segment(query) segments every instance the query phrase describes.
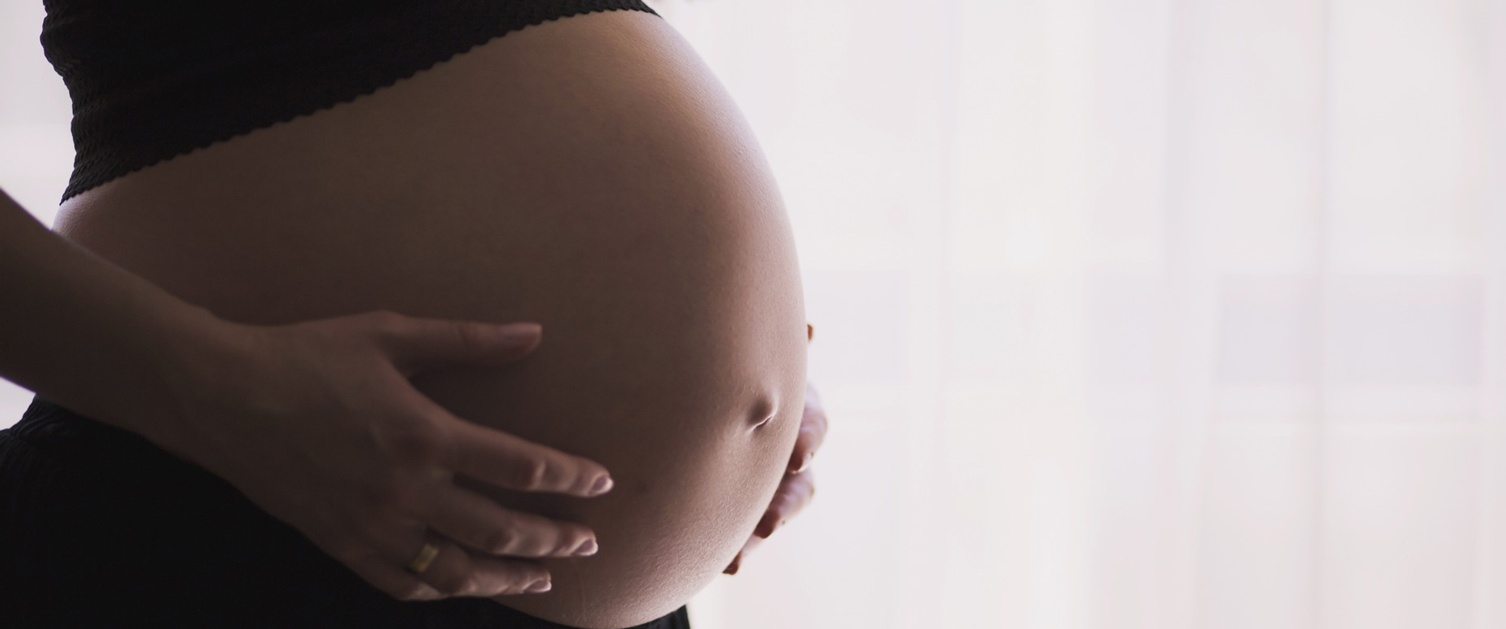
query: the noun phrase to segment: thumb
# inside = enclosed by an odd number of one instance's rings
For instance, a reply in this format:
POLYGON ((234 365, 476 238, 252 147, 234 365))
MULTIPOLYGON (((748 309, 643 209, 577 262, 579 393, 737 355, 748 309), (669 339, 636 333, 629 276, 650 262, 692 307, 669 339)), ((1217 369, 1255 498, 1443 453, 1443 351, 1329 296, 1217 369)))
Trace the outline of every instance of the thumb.
POLYGON ((405 376, 427 371, 461 367, 494 367, 513 362, 528 354, 537 346, 541 336, 541 326, 536 323, 521 323, 501 324, 471 321, 436 319, 405 318, 384 330, 383 336, 394 365, 405 376))

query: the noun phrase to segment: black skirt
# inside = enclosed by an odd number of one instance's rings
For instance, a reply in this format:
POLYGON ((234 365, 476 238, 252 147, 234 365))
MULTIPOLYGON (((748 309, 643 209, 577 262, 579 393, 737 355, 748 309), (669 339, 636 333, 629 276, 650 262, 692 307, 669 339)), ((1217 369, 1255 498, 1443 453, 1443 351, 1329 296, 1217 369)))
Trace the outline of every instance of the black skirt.
MULTIPOLYGON (((138 435, 77 414, 37 396, 16 426, 0 432, 0 625, 7 627, 52 627, 481 628, 562 628, 486 599, 469 597, 427 602, 400 602, 371 586, 289 526, 265 513, 224 480, 159 448, 138 435)), ((689 628, 685 607, 641 627, 652 629, 689 628)))

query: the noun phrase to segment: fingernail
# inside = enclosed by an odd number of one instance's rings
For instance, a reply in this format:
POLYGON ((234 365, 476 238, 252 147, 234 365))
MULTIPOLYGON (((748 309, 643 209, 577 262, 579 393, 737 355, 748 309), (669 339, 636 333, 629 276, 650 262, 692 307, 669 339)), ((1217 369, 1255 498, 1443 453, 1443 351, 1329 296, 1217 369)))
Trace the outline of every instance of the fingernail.
POLYGON ((589 496, 597 496, 605 493, 613 487, 614 483, 610 476, 604 475, 596 480, 589 491, 589 496))
POLYGON ((585 556, 594 555, 598 550, 598 545, 594 539, 588 539, 571 553, 576 556, 585 556))
POLYGON ((766 515, 757 525, 754 533, 757 537, 767 539, 774 531, 778 525, 766 515))
POLYGON ((770 537, 775 532, 784 525, 785 521, 784 519, 776 519, 766 528, 763 534, 758 537, 766 539, 770 537))
POLYGON ((552 587, 552 583, 547 579, 538 581, 531 584, 526 588, 525 592, 530 593, 541 593, 549 591, 552 587))

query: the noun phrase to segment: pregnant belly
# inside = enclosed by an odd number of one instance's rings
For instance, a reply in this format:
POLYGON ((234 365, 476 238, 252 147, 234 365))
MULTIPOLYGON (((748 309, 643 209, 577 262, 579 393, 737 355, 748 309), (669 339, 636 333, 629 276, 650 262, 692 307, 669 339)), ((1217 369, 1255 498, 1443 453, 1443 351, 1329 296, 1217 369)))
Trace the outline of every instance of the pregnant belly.
POLYGON ((805 383, 805 321, 793 241, 774 184, 741 116, 691 50, 658 17, 621 11, 564 19, 507 35, 374 94, 158 164, 71 199, 59 215, 58 230, 73 241, 228 319, 272 324, 382 308, 413 315, 542 323, 544 340, 528 359, 504 369, 423 374, 415 384, 459 416, 595 459, 611 469, 618 485, 606 498, 583 500, 485 491, 507 505, 587 523, 598 533, 601 552, 592 558, 551 561, 553 592, 498 600, 535 616, 584 627, 624 627, 663 615, 686 601, 727 566, 771 498, 796 435, 805 383))

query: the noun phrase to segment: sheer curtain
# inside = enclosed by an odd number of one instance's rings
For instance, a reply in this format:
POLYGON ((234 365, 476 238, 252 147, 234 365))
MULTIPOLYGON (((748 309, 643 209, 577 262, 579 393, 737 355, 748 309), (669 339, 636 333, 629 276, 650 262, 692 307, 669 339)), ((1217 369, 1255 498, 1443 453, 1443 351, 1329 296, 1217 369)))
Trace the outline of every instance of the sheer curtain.
POLYGON ((1461 629, 1506 625, 1506 218, 1501 173, 1506 142, 1506 2, 1444 0, 763 0, 701 0, 660 3, 732 90, 754 124, 782 183, 802 254, 809 314, 816 327, 811 370, 831 409, 833 432, 817 463, 821 491, 808 511, 698 600, 702 627, 1357 628, 1461 629))
MULTIPOLYGON (((820 493, 809 509, 691 605, 700 629, 784 627, 1474 629, 1506 627, 1506 50, 1506 0, 662 0, 654 5, 693 42, 745 109, 779 177, 800 245, 809 314, 817 329, 810 364, 834 423, 818 462, 820 493)), ((45 214, 68 174, 67 101, 35 49, 41 2, 5 5, 0 104, 0 185, 45 214)))
MULTIPOLYGON (((72 167, 73 151, 70 133, 71 105, 66 88, 45 60, 39 41, 44 10, 42 0, 7 0, 0 3, 0 188, 50 226, 72 167)), ((0 378, 0 428, 8 427, 17 421, 32 397, 30 393, 0 378)), ((9 307, 11 297, 0 290, 0 308, 9 307)))

